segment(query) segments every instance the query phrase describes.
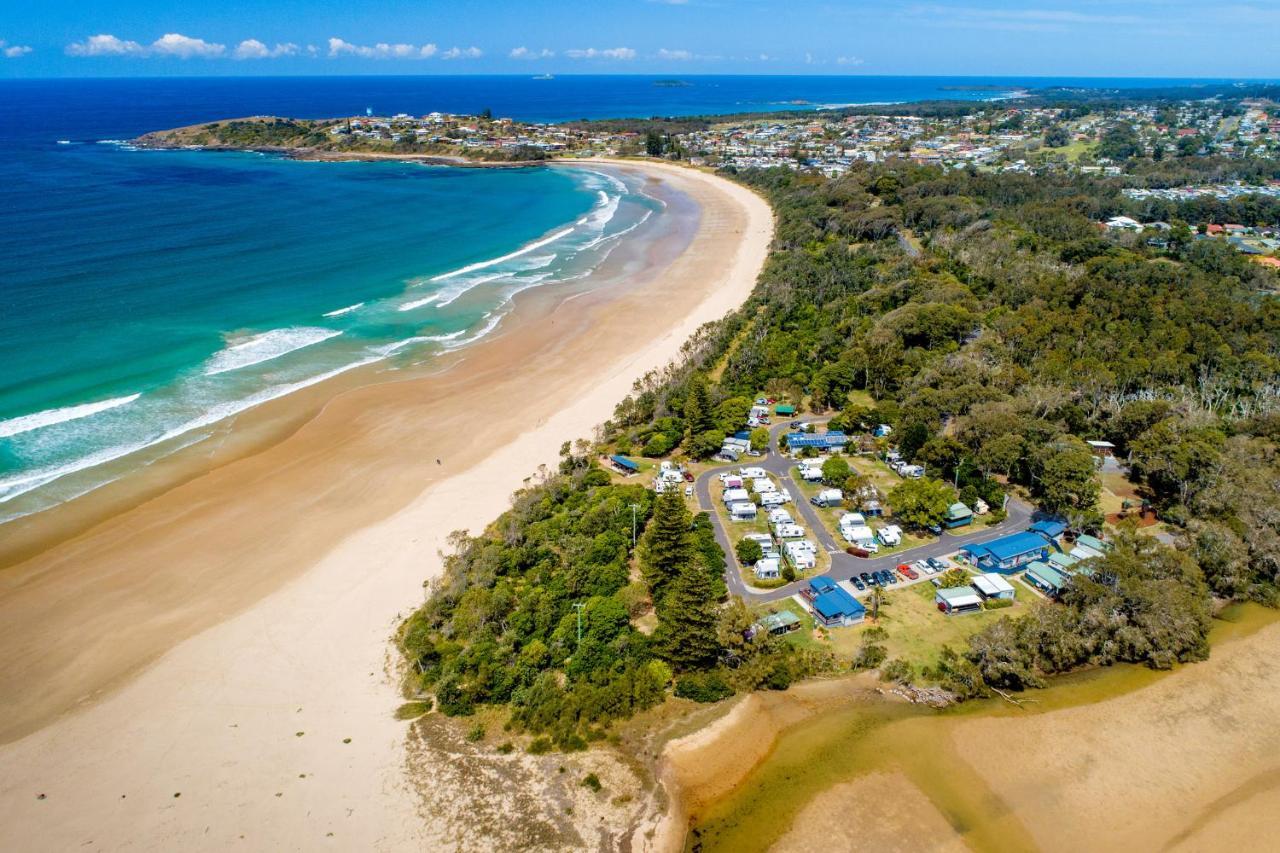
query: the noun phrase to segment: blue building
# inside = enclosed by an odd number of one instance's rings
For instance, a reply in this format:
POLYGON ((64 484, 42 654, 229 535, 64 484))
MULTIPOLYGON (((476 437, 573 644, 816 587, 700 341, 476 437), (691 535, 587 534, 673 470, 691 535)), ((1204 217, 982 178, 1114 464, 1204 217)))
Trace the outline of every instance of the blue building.
POLYGON ((845 433, 836 431, 831 431, 823 434, 800 432, 794 432, 786 434, 786 442, 789 449, 798 449, 806 447, 813 447, 820 450, 827 449, 836 449, 843 448, 850 441, 845 433))
POLYGON ((1044 518, 1030 525, 1028 529, 1029 531, 1040 534, 1049 540, 1054 540, 1061 536, 1067 529, 1067 524, 1062 520, 1050 518, 1044 518))
POLYGON ((966 554, 975 565, 985 571, 993 571, 1007 574, 1015 572, 1019 567, 1036 560, 1047 560, 1050 553, 1056 546, 1042 535, 1036 532, 1024 531, 987 542, 963 546, 960 551, 966 554))
POLYGON ((619 472, 626 474, 634 474, 639 472, 640 468, 637 463, 624 456, 615 454, 609 457, 610 461, 619 472))
POLYGON ((816 621, 825 627, 845 626, 861 621, 865 616, 865 607, 851 594, 839 586, 828 576, 823 575, 811 579, 802 594, 809 602, 816 621))

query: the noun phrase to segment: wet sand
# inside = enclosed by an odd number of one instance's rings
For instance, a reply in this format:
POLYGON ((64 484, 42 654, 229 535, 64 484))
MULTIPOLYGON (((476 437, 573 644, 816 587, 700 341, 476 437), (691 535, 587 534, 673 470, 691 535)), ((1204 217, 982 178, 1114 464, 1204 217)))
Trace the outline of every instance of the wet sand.
POLYGON ((254 849, 310 849, 326 843, 345 849, 390 849, 448 842, 448 825, 419 814, 403 772, 405 725, 392 718, 398 695, 397 660, 387 638, 418 601, 451 531, 487 525, 540 464, 554 465, 562 441, 590 435, 639 376, 670 361, 696 328, 744 302, 766 255, 773 221, 766 203, 745 189, 704 174, 671 167, 626 164, 692 199, 701 211, 688 249, 675 258, 640 259, 619 271, 621 286, 573 295, 531 291, 498 335, 467 350, 455 368, 429 377, 357 388, 341 394, 281 442, 214 468, 0 574, 0 763, 0 848, 218 849, 239 843, 254 849))

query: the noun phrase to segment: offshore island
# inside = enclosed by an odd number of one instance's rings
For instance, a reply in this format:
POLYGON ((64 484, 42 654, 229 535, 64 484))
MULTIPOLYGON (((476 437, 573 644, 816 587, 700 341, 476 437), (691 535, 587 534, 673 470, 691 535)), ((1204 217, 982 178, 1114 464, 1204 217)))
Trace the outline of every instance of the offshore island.
MULTIPOLYGON (((700 212, 684 251, 655 261, 620 292, 529 306, 521 324, 439 375, 346 392, 287 440, 187 485, 33 563, 54 595, 60 561, 109 577, 116 559, 164 563, 176 550, 218 553, 230 617, 154 659, 183 633, 159 629, 97 686, 155 664, 81 711, 7 745, 5 764, 54 793, 8 809, 14 839, 58 809, 57 842, 127 838, 140 794, 190 812, 165 820, 174 844, 212 828, 226 844, 248 830, 259 845, 335 836, 343 845, 726 850, 903 845, 986 850, 1250 846, 1280 802, 1276 602, 1280 555, 1278 254, 1280 247, 1280 112, 1268 91, 1236 90, 1213 102, 1175 92, 1120 98, 855 109, 821 114, 538 125, 477 116, 240 119, 145 135, 139 147, 265 151, 306 159, 390 159, 531 165, 587 157, 645 175, 694 200, 700 212), (258 543, 263 530, 287 528, 299 511, 333 534, 308 542, 258 543), (357 508, 331 483, 398 485, 357 508), (316 736, 332 745, 302 768, 295 745, 316 736), (455 399, 460 416, 439 413, 441 397, 455 399)), ((27 726, 68 706, 45 685, 24 708, 27 726)))

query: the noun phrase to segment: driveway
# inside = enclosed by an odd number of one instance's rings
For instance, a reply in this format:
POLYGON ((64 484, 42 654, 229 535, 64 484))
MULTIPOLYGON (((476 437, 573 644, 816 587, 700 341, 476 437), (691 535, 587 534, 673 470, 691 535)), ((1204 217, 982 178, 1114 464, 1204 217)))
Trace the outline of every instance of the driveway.
MULTIPOLYGON (((789 421, 770 426, 771 451, 764 457, 749 457, 742 461, 716 467, 703 473, 694 484, 700 508, 710 513, 717 540, 726 553, 725 581, 730 592, 753 604, 780 601, 798 593, 807 581, 797 581, 775 589, 759 590, 748 586, 742 579, 730 534, 724 527, 712 501, 719 500, 717 474, 743 467, 760 467, 776 477, 794 498, 794 505, 823 548, 831 554, 831 568, 826 573, 836 581, 845 581, 864 572, 886 570, 901 578, 893 571, 899 564, 953 553, 966 544, 988 540, 1027 529, 1034 509, 1030 505, 1011 497, 1007 505, 1007 518, 1001 523, 957 535, 946 533, 931 542, 883 557, 859 558, 849 555, 830 533, 796 485, 790 474, 796 463, 779 450, 779 437, 789 430, 789 421)), ((923 575, 919 580, 896 583, 892 589, 929 581, 923 575)), ((829 419, 805 419, 812 423, 823 424, 829 419)))

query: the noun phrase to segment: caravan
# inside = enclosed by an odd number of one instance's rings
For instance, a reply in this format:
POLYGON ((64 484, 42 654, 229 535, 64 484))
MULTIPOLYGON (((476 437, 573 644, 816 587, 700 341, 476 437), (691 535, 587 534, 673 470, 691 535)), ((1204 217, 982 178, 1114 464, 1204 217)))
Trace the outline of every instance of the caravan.
POLYGON ((730 488, 725 490, 722 495, 723 501, 726 505, 737 502, 750 502, 750 495, 745 489, 739 488, 730 488))
POLYGON ((757 507, 752 503, 747 501, 745 502, 736 502, 730 503, 728 507, 731 520, 736 521, 752 521, 756 519, 758 512, 757 507))
POLYGON ((768 477, 762 477, 753 479, 752 488, 753 492, 757 494, 764 494, 778 491, 773 482, 768 477))
POLYGON ((768 515, 769 522, 774 525, 781 524, 791 524, 794 520, 791 514, 788 510, 781 508, 777 508, 770 511, 768 515))
POLYGON ((806 531, 804 527, 793 523, 783 523, 775 526, 775 534, 779 540, 800 539, 804 539, 806 531))

